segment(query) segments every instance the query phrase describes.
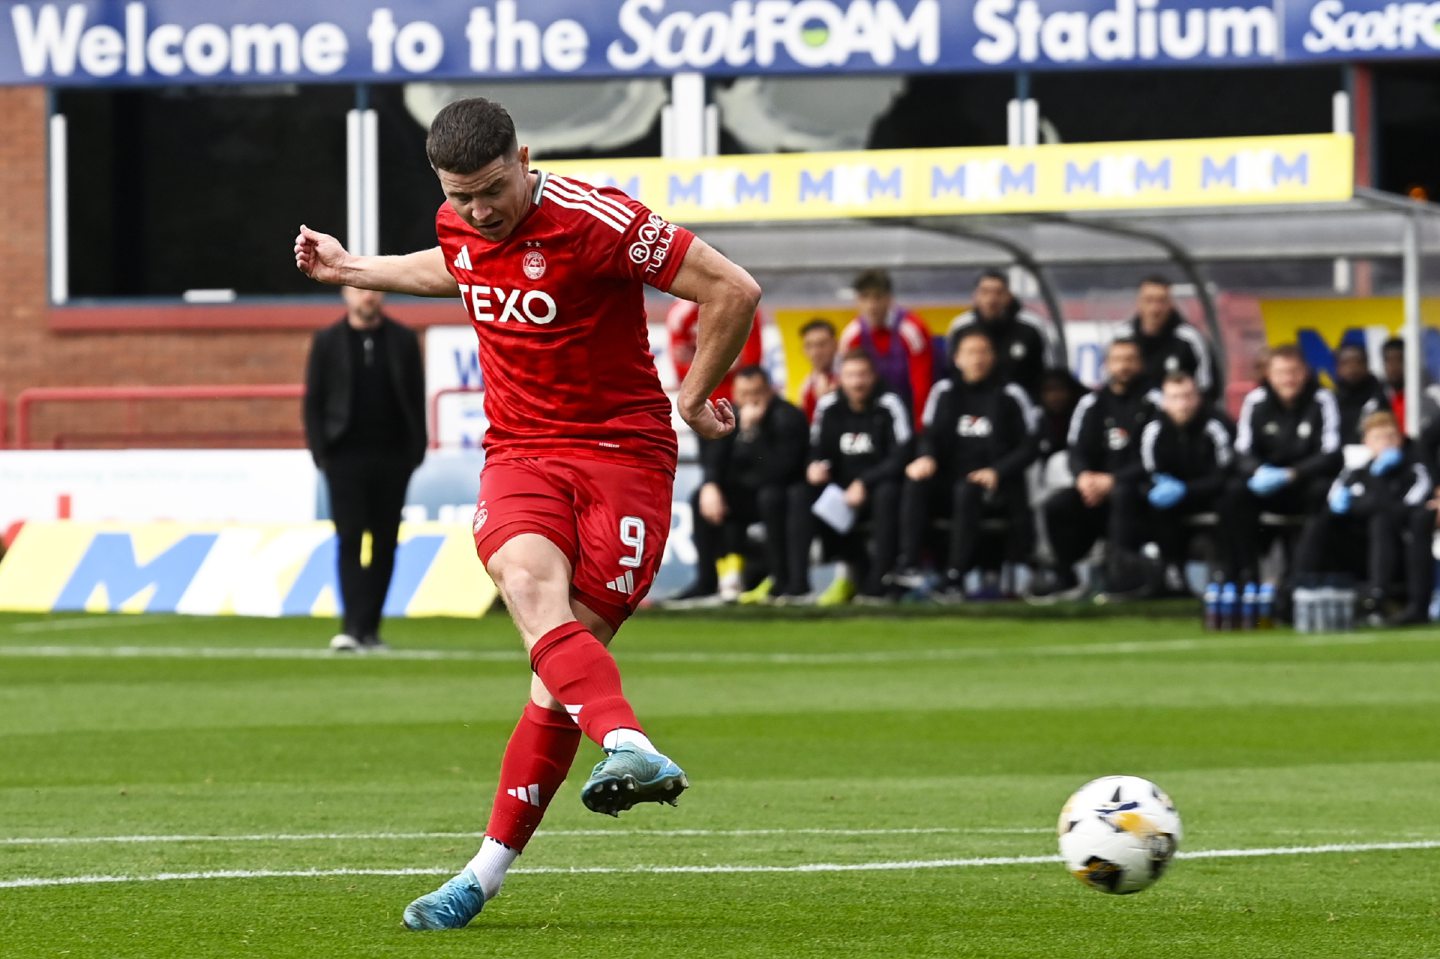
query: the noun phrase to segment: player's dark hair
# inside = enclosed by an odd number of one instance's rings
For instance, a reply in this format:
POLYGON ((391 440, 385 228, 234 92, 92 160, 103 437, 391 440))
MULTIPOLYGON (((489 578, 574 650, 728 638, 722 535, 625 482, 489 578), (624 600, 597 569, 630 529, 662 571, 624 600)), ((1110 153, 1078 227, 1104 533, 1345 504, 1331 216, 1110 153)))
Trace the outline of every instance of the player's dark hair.
POLYGON ((1188 384, 1195 385, 1195 379, 1193 375, 1183 370, 1175 370, 1168 373, 1164 378, 1162 385, 1181 385, 1188 384))
POLYGON ((1357 343, 1351 342, 1340 344, 1340 346, 1335 350, 1337 359, 1341 354, 1349 352, 1356 352, 1363 358, 1368 359, 1368 355, 1365 347, 1357 343))
POLYGON ((1160 274, 1148 274, 1139 281, 1139 286, 1156 285, 1169 289, 1172 285, 1170 279, 1160 274))
POLYGON ((1272 363, 1278 359, 1284 359, 1300 363, 1308 367, 1302 351, 1296 344, 1285 344, 1272 348, 1266 364, 1272 363))
POLYGON ((988 332, 975 323, 961 329, 954 342, 952 353, 957 353, 961 344, 967 340, 977 337, 981 337, 994 349, 994 343, 988 332))
POLYGON ((879 294, 884 295, 893 293, 893 281, 888 271, 878 268, 866 269, 858 274, 853 282, 854 291, 858 294, 879 294))
POLYGON ((865 362, 873 371, 875 368, 875 363, 874 359, 867 351, 862 348, 853 348, 846 353, 841 359, 841 364, 854 361, 865 362))
POLYGON ((985 280, 995 280, 999 282, 1008 290, 1010 287, 1009 279, 1004 272, 998 269, 991 268, 983 271, 977 276, 973 288, 977 289, 985 280))
POLYGON ((453 101, 442 108, 431 123, 426 142, 426 151, 430 164, 435 169, 462 175, 474 173, 497 158, 514 152, 517 147, 516 129, 508 112, 499 104, 481 97, 453 101))
POLYGON ((1111 341, 1107 350, 1119 346, 1127 346, 1135 349, 1141 351, 1141 344, 1135 337, 1129 336, 1122 336, 1116 338, 1111 341))
POLYGON ((1403 353, 1405 350, 1405 343, 1402 337, 1392 337, 1384 342, 1382 346, 1382 353, 1399 352, 1403 353))
POLYGON ((812 332, 822 330, 828 332, 833 338, 837 333, 834 323, 824 318, 818 317, 808 321, 800 328, 799 333, 802 339, 807 336, 812 332))
POLYGON ((735 379, 759 377, 767 386, 771 384, 771 378, 767 370, 763 366, 752 364, 739 368, 735 374, 735 379))

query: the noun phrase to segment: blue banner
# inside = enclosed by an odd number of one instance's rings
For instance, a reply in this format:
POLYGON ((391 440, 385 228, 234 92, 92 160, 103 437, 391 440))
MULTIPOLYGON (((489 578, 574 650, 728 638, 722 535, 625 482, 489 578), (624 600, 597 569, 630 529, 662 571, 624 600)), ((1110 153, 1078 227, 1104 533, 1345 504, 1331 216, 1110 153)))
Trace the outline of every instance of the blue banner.
POLYGON ((666 76, 685 70, 718 75, 759 74, 898 73, 1282 64, 1325 60, 1436 56, 1440 49, 1440 3, 1375 0, 743 0, 622 0, 615 4, 567 0, 401 0, 394 2, 255 0, 232 5, 189 0, 89 0, 85 2, 9 2, 0 30, 0 84, 88 85, 295 82, 399 82, 408 80, 666 76))

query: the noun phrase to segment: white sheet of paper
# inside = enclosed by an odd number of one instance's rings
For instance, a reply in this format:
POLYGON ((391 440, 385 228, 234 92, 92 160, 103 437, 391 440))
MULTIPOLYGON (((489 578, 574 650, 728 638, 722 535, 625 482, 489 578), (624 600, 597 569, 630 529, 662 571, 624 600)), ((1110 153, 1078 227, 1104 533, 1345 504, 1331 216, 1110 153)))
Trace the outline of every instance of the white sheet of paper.
POLYGON ((855 522, 855 511, 845 502, 844 491, 838 484, 830 483, 825 488, 812 506, 812 513, 841 534, 849 533, 855 522))

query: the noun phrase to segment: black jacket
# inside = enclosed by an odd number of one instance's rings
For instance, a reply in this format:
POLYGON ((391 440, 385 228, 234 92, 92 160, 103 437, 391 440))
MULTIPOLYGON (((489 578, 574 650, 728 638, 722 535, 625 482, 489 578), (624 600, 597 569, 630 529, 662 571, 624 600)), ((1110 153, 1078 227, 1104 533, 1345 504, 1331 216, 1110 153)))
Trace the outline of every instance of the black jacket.
MULTIPOLYGON (((348 321, 343 317, 339 322, 318 330, 313 338, 307 366, 303 411, 307 445, 317 465, 323 468, 329 453, 351 424, 353 386, 348 321)), ((413 468, 423 461, 427 445, 424 372, 418 337, 412 330, 387 317, 382 319, 390 377, 405 429, 404 447, 393 451, 413 468)))
POLYGON ((1339 408, 1342 445, 1362 442, 1360 427, 1367 416, 1378 411, 1390 411, 1391 405, 1385 387, 1375 375, 1368 374, 1356 384, 1347 384, 1336 380, 1332 390, 1339 408))
POLYGON ((1133 338, 1139 343, 1145 372, 1144 378, 1147 389, 1160 389, 1167 374, 1178 371, 1188 372, 1194 378, 1198 389, 1207 401, 1214 402, 1218 396, 1219 390, 1210 343, 1198 329, 1184 320, 1177 311, 1172 311, 1161 330, 1153 336, 1143 333, 1138 315, 1123 323, 1118 332, 1120 336, 1133 338))
POLYGON ((844 487, 859 478, 868 489, 886 481, 899 481, 909 460, 912 443, 911 415, 900 397, 877 384, 875 392, 860 411, 852 410, 839 389, 820 398, 810 433, 810 460, 829 462, 832 482, 844 487))
POLYGON ((1156 416, 1143 429, 1139 444, 1141 465, 1146 478, 1145 489, 1149 488, 1157 474, 1168 475, 1187 484, 1186 498, 1217 495, 1229 476, 1234 457, 1230 434, 1222 420, 1201 410, 1185 426, 1177 425, 1164 411, 1157 411, 1156 416))
POLYGON ((1010 307, 1003 316, 993 320, 981 320, 973 308, 958 316, 952 321, 946 340, 946 372, 951 369, 956 345, 961 337, 971 329, 980 329, 990 338, 995 351, 996 371, 1001 381, 1019 384, 1032 400, 1038 399, 1041 377, 1047 368, 1066 368, 1068 364, 1058 341, 1047 322, 1037 315, 1021 308, 1018 300, 1012 300, 1010 307))
POLYGON ((757 427, 748 433, 738 428, 726 436, 703 444, 700 453, 703 482, 754 489, 775 485, 787 485, 802 480, 807 462, 809 423, 802 412, 792 404, 777 396, 772 399, 757 427))
POLYGON ((1411 452, 1405 452, 1400 463, 1380 477, 1370 473, 1370 463, 1342 472, 1332 485, 1331 491, 1343 486, 1349 488, 1352 495, 1351 504, 1346 515, 1358 518, 1365 518, 1387 510, 1404 510, 1422 506, 1429 501, 1434 488, 1432 475, 1425 465, 1411 452))
POLYGON ((1300 479, 1333 477, 1343 465, 1343 457, 1338 406, 1332 393, 1322 388, 1313 378, 1304 385, 1291 406, 1283 406, 1267 383, 1253 389, 1244 399, 1236 427, 1237 472, 1248 479, 1261 464, 1292 468, 1300 479))
POLYGON ((1117 393, 1106 384, 1083 397, 1072 416, 1067 442, 1072 473, 1078 477, 1081 472, 1090 471, 1112 474, 1117 482, 1133 481, 1139 478, 1141 472, 1139 442, 1141 432, 1156 414, 1153 397, 1138 379, 1125 392, 1117 393))
POLYGON ((1018 384, 1003 382, 997 374, 976 383, 966 383, 957 374, 933 385, 922 419, 923 426, 918 445, 918 455, 935 457, 939 474, 954 480, 977 469, 994 468, 1002 481, 1022 479, 1024 469, 1038 456, 1038 416, 1026 393, 1018 384))

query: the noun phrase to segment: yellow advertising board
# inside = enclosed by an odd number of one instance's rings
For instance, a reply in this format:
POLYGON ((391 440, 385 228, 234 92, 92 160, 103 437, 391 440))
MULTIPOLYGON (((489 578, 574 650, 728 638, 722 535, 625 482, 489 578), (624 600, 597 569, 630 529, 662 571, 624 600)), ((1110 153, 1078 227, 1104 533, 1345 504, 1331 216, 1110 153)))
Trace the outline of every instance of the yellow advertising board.
POLYGON ((1337 201, 1353 194, 1353 144, 1350 135, 1318 134, 1293 136, 945 149, 717 156, 690 160, 647 159, 537 162, 539 168, 594 184, 616 186, 666 217, 685 223, 745 222, 1134 209, 1337 201))

